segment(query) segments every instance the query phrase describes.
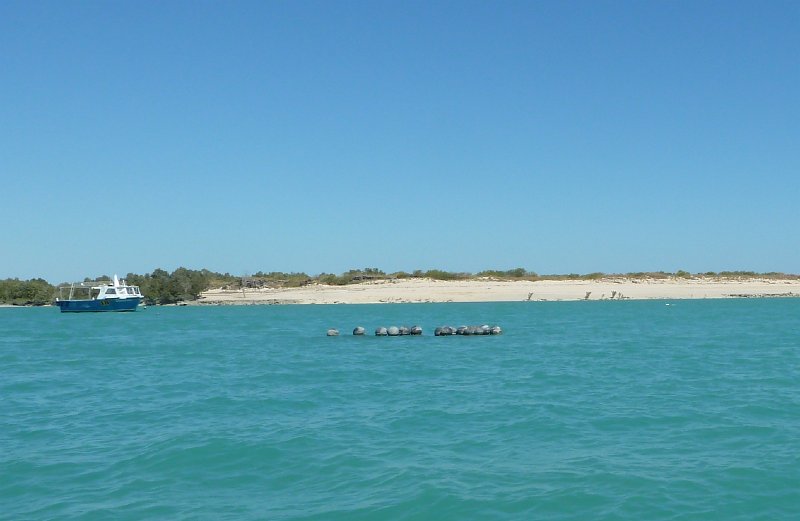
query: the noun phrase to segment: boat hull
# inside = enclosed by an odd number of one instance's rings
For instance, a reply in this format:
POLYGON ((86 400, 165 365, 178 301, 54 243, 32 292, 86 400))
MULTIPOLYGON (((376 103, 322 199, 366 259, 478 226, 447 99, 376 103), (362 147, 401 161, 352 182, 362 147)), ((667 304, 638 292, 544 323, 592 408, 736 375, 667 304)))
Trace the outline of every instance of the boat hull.
POLYGON ((56 302, 62 313, 67 312, 116 312, 135 311, 142 298, 134 297, 136 298, 115 299, 117 298, 90 300, 61 300, 56 302))

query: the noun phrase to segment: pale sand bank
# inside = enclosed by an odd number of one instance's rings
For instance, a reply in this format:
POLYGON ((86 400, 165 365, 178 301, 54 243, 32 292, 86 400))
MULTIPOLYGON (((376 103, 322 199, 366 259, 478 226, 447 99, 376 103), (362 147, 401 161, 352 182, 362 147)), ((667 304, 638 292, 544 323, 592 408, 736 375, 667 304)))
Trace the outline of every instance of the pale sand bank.
POLYGON ((609 278, 593 281, 497 281, 493 280, 441 281, 426 279, 409 279, 374 281, 344 286, 311 285, 297 288, 256 289, 236 290, 210 290, 202 293, 197 304, 357 304, 380 303, 443 302, 563 301, 588 300, 592 300, 623 299, 692 299, 715 298, 800 296, 800 280, 751 279, 747 280, 722 280, 709 278, 687 279, 642 279, 609 278))

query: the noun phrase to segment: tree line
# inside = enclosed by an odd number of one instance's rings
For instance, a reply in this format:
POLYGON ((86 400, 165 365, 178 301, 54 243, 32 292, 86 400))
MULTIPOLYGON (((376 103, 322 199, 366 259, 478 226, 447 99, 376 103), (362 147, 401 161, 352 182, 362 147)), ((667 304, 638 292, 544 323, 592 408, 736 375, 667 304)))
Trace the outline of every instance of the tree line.
POLYGON ((141 292, 145 297, 145 302, 149 304, 172 304, 184 301, 196 300, 202 292, 212 287, 218 287, 240 279, 227 273, 221 274, 204 269, 194 270, 181 267, 171 273, 159 268, 148 274, 142 275, 130 273, 125 277, 126 282, 131 285, 139 286, 141 292))
POLYGON ((10 279, 0 280, 0 304, 13 305, 42 305, 50 303, 54 298, 54 294, 55 288, 45 280, 40 278, 22 281, 18 279, 10 279))

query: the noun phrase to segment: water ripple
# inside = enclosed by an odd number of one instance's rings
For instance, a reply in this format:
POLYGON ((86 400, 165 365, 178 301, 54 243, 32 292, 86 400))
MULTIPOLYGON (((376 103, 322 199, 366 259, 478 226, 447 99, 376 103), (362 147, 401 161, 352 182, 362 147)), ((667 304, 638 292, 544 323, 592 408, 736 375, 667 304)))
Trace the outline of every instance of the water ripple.
POLYGON ((65 317, 46 309, 0 311, 0 499, 6 519, 537 519, 795 519, 800 498, 797 486, 800 430, 800 302, 792 299, 764 301, 695 301, 668 308, 659 302, 548 303, 225 308, 152 308, 140 314, 65 317), (428 333, 438 324, 480 321, 502 324, 506 334, 499 337, 441 338, 324 337, 328 326, 419 323, 428 333))

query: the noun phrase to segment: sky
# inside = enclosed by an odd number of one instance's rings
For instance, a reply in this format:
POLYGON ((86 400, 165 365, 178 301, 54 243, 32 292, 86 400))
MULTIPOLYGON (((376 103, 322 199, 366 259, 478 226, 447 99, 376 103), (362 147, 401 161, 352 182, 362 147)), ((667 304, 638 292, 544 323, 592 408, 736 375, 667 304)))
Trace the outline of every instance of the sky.
POLYGON ((183 267, 241 274, 276 271, 322 274, 372 266, 389 272, 435 269, 464 272, 521 267, 542 274, 603 272, 752 270, 800 273, 800 3, 793 1, 271 1, 4 1, 0 3, 0 279, 41 277, 54 283, 101 275, 183 267))

